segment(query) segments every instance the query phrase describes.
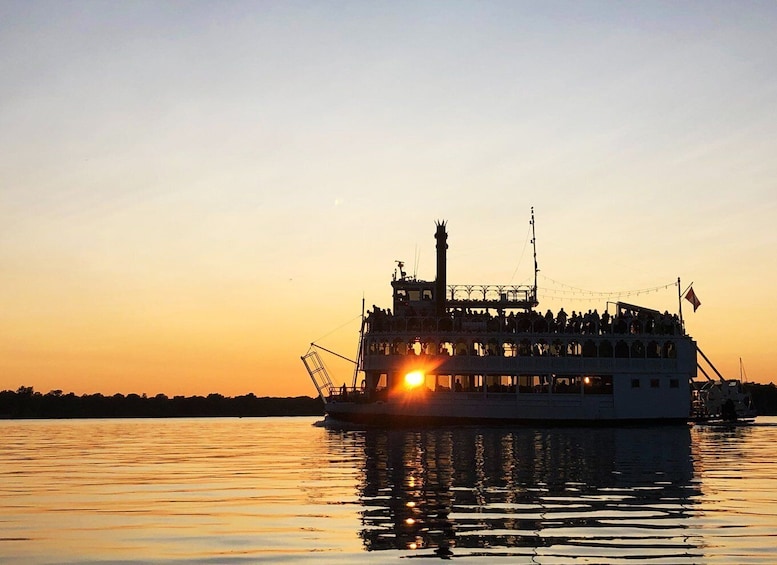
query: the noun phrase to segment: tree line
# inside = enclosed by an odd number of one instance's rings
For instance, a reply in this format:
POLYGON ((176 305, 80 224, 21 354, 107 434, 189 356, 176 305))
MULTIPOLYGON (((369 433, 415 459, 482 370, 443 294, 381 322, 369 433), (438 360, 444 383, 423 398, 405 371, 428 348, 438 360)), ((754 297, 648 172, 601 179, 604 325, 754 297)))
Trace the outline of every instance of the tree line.
POLYGON ((305 396, 280 398, 258 397, 251 393, 242 396, 228 397, 215 393, 204 396, 177 396, 171 397, 161 394, 149 397, 145 394, 116 394, 108 396, 99 393, 78 395, 57 390, 42 394, 31 387, 21 386, 16 391, 6 390, 0 392, 0 418, 157 418, 180 417, 246 417, 269 416, 314 416, 323 415, 323 404, 320 399, 305 396))
POLYGON ((751 397, 759 415, 770 416, 777 415, 777 386, 773 383, 766 384, 750 383, 743 383, 744 389, 751 397))
MULTIPOLYGON (((105 396, 99 393, 78 396, 71 392, 66 394, 59 390, 53 390, 43 395, 31 387, 21 386, 15 391, 8 390, 0 391, 0 418, 138 418, 195 417, 250 417, 273 416, 323 416, 323 404, 320 399, 305 396, 293 397, 258 397, 251 393, 242 396, 228 397, 215 393, 204 396, 179 396, 169 397, 161 393, 151 397, 135 394, 105 396)), ((744 388, 751 396, 759 415, 777 415, 777 386, 773 384, 744 383, 744 388)))

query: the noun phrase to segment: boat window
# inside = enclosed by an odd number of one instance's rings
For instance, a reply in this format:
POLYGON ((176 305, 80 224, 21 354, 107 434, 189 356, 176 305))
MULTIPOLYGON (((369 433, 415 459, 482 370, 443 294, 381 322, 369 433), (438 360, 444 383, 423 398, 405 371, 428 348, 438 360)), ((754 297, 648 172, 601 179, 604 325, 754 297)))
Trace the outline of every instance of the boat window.
POLYGON ((559 394, 579 394, 581 390, 581 377, 577 376, 557 376, 553 378, 553 392, 559 394))
POLYGON ((486 379, 487 392, 492 393, 515 393, 515 388, 511 384, 511 380, 509 376, 495 375, 488 375, 486 379))
POLYGON ((498 351, 499 347, 498 341, 494 339, 490 339, 486 345, 486 354, 490 356, 496 356, 500 354, 498 351))
POLYGON ((583 388, 584 394, 613 394, 612 383, 612 376, 583 376, 583 388))
POLYGON ((640 380, 637 378, 633 378, 635 379, 631 379, 631 388, 640 388, 640 380))
POLYGON ((670 388, 679 388, 679 379, 673 378, 674 379, 670 379, 670 383, 669 384, 670 388))
POLYGON ((452 375, 437 375, 436 378, 434 391, 439 392, 449 392, 453 390, 452 383, 452 375))
POLYGON ((467 392, 473 392, 476 390, 475 387, 474 379, 472 375, 455 375, 454 384, 454 388, 456 391, 467 392))
POLYGON ((368 353, 371 355, 384 355, 388 354, 389 349, 389 345, 387 342, 380 340, 370 340, 369 345, 368 353))
POLYGON ((599 350, 599 357, 609 358, 613 357, 613 348, 612 344, 609 340, 605 340, 600 343, 599 350))
POLYGON ((654 378, 650 380, 650 384, 651 388, 659 388, 660 386, 660 379, 656 378, 654 378))
POLYGON ((540 377, 531 375, 520 375, 518 378, 518 385, 519 393, 532 393, 540 391, 540 377))

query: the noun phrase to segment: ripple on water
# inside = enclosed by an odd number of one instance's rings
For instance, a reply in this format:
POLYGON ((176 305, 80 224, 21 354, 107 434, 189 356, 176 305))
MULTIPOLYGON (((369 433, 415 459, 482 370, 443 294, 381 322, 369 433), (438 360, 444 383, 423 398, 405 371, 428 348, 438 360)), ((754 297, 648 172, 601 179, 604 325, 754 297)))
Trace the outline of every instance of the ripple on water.
POLYGON ((335 430, 314 425, 316 418, 252 419, 0 421, 0 561, 24 563, 85 562, 297 562, 308 559, 336 563, 379 562, 417 556, 452 557, 484 562, 499 556, 510 562, 555 563, 623 563, 641 559, 654 563, 771 563, 776 530, 777 480, 771 464, 777 444, 777 419, 760 418, 756 426, 601 429, 545 429, 335 430))

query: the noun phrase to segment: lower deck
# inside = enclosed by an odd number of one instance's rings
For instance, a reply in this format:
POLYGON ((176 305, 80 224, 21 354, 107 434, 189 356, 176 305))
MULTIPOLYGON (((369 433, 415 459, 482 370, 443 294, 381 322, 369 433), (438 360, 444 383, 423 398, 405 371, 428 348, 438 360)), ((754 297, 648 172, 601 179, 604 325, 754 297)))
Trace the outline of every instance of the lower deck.
POLYGON ((551 375, 537 376, 427 375, 421 385, 407 388, 397 376, 388 375, 386 386, 380 386, 387 374, 376 380, 368 375, 371 385, 350 389, 343 387, 326 398, 326 412, 337 419, 367 423, 392 421, 469 423, 474 422, 507 423, 534 422, 587 423, 664 421, 669 422, 687 421, 690 414, 691 394, 688 380, 675 375, 634 376, 630 375, 551 375), (426 386, 430 378, 435 386, 426 386))

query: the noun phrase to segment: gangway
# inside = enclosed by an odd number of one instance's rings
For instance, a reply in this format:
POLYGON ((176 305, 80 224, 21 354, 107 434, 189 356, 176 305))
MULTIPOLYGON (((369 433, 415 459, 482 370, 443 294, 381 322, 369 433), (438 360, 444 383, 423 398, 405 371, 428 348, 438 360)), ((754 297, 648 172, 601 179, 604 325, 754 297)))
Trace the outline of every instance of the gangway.
POLYGON ((312 343, 309 351, 301 358, 318 392, 320 397, 325 404, 327 401, 327 397, 332 394, 333 386, 329 374, 317 350, 313 348, 312 343))

